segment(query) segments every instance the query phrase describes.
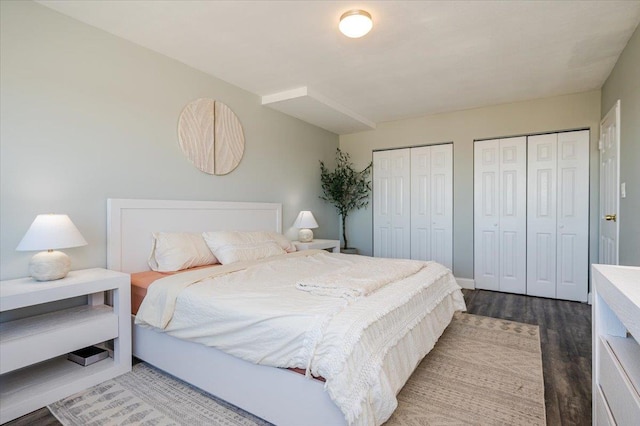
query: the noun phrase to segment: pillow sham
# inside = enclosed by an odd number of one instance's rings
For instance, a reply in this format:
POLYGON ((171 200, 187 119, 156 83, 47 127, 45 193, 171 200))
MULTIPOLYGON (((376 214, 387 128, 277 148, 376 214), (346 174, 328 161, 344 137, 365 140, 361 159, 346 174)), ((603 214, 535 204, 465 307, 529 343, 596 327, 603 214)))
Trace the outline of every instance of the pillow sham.
POLYGON ((172 272, 190 268, 218 263, 218 261, 209 248, 201 235, 196 233, 176 232, 158 232, 153 234, 152 250, 148 262, 149 266, 153 271, 164 272, 172 272))
POLYGON ((287 254, 276 241, 264 241, 264 242, 233 244, 229 244, 217 246, 213 251, 217 259, 224 265, 240 261, 246 261, 257 260, 279 255, 287 254))
POLYGON ((204 232, 202 235, 207 243, 212 252, 215 247, 228 244, 237 244, 256 243, 268 241, 274 241, 284 250, 288 253, 296 251, 296 248, 292 241, 291 241, 281 234, 276 232, 262 231, 214 231, 210 232, 204 232))

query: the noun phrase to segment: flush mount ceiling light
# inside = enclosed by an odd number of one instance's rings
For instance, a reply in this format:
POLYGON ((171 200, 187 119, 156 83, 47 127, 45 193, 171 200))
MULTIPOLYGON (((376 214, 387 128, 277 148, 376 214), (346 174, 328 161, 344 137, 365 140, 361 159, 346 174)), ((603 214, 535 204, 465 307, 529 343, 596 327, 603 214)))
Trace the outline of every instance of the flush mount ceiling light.
POLYGON ((345 12, 340 18, 339 29, 346 36, 352 38, 358 38, 367 34, 371 29, 373 25, 371 16, 367 11, 357 9, 345 12))

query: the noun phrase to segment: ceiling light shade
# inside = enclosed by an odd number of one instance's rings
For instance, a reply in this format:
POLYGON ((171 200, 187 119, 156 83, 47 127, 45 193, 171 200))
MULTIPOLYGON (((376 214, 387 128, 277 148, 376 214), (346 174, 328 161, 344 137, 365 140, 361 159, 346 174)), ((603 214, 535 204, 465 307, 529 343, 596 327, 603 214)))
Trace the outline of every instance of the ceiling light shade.
POLYGON ((371 16, 369 13, 363 10, 356 9, 345 12, 340 18, 339 29, 346 36, 352 38, 358 38, 367 34, 372 28, 373 24, 371 16))

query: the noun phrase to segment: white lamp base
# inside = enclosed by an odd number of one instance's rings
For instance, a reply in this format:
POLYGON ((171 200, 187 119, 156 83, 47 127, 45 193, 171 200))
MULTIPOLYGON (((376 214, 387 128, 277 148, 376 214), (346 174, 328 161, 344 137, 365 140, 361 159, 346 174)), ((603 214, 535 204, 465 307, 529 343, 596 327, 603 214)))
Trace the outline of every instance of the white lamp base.
POLYGON ((310 229, 303 228, 299 230, 298 236, 298 240, 301 242, 312 242, 313 240, 313 231, 310 229))
POLYGON ((71 263, 69 257, 65 253, 58 251, 43 251, 33 256, 29 263, 29 273, 31 277, 38 281, 49 281, 64 278, 70 270, 71 263))

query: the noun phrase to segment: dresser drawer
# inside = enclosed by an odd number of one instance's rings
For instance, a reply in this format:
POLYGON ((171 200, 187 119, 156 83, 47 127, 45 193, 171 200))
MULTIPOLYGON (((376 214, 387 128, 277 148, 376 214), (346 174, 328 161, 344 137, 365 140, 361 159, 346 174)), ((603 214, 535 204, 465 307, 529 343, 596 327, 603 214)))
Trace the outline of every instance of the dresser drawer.
POLYGON ((599 384, 605 399, 606 404, 610 409, 616 424, 620 426, 637 425, 640 418, 640 396, 619 361, 608 341, 601 336, 598 343, 600 352, 599 371, 599 384))
POLYGON ((616 426, 615 421, 603 396, 601 388, 597 385, 596 393, 595 391, 593 402, 595 410, 594 414, 593 425, 596 426, 616 426))

